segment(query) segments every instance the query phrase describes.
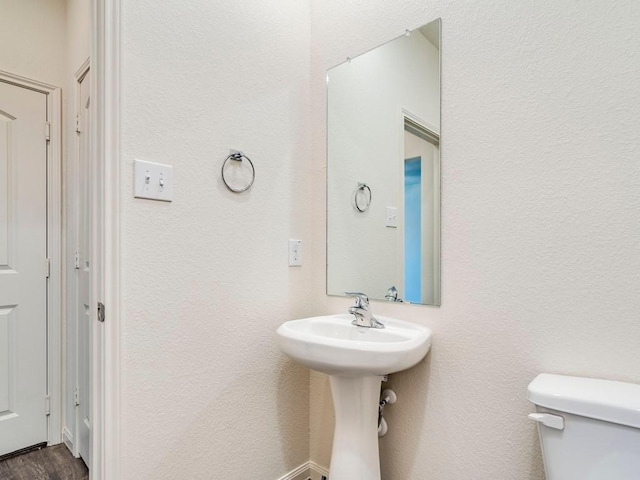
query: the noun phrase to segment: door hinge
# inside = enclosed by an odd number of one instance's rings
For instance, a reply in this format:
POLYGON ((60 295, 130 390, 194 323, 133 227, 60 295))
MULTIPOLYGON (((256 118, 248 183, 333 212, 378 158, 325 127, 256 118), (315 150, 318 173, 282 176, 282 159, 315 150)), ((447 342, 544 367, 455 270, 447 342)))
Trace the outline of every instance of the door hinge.
POLYGON ((105 321, 105 307, 103 303, 98 301, 97 308, 98 321, 102 323, 105 321))
POLYGON ((79 392, 79 388, 77 385, 74 390, 74 402, 75 406, 76 406, 80 405, 79 392))
POLYGON ((79 115, 76 115, 76 123, 75 132, 77 133, 81 133, 80 126, 80 124, 79 115))
POLYGON ((48 417, 50 415, 51 411, 51 399, 50 395, 46 395, 45 398, 45 413, 48 417))
POLYGON ((50 278, 51 263, 49 258, 47 258, 46 261, 46 278, 50 278))
POLYGON ((46 122, 45 125, 45 138, 47 141, 51 141, 50 140, 51 127, 50 122, 46 122))
POLYGON ((80 267, 80 256, 78 250, 75 251, 74 261, 74 265, 75 269, 79 269, 80 267))

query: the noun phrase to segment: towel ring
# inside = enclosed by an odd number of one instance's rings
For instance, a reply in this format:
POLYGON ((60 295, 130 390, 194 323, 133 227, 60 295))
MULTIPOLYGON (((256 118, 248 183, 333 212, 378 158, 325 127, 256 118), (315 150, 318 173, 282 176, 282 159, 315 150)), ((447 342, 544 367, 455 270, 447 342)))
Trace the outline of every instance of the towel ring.
POLYGON ((367 211, 371 203, 372 199, 372 193, 370 187, 365 183, 359 183, 357 189, 354 194, 354 204, 356 208, 359 212, 363 212, 367 211), (358 201, 361 192, 364 194, 366 201, 362 207, 358 201), (368 191, 368 195, 366 195, 365 190, 368 191))
POLYGON ((243 193, 251 188, 255 180, 255 168, 252 161, 246 155, 241 152, 236 151, 232 151, 226 158, 222 165, 221 170, 221 174, 223 182, 228 189, 232 192, 237 193, 243 193), (230 185, 227 181, 225 174, 225 167, 230 160, 241 162, 247 160, 251 168, 252 173, 250 182, 242 188, 235 188, 230 185))

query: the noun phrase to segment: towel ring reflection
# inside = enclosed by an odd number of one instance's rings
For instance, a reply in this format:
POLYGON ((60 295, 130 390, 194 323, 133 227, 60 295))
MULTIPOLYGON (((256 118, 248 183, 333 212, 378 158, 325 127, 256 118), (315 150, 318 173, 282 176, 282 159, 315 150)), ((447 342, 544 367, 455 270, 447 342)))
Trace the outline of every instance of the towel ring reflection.
POLYGON ((255 168, 252 161, 246 155, 241 152, 236 151, 232 151, 226 158, 222 165, 221 170, 221 174, 223 182, 228 189, 232 192, 237 193, 243 193, 251 188, 255 180, 255 168), (227 181, 225 174, 225 168, 229 160, 240 162, 247 160, 251 168, 251 179, 249 183, 245 186, 241 188, 235 188, 230 185, 227 181))
POLYGON ((363 212, 367 211, 371 203, 372 197, 372 193, 370 187, 365 183, 359 183, 357 189, 354 194, 354 204, 356 208, 359 212, 363 212), (359 203, 359 197, 365 196, 365 200, 364 204, 359 203))

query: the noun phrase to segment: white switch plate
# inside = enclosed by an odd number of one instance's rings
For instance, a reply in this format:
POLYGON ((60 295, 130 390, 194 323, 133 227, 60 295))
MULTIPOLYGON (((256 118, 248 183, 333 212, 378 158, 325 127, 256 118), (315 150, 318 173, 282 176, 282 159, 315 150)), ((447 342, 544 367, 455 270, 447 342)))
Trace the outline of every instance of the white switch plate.
POLYGON ((387 207, 386 210, 386 226, 390 228, 397 228, 397 208, 393 207, 387 207))
POLYGON ((139 160, 135 160, 134 165, 134 197, 172 202, 173 179, 173 170, 172 166, 139 160))
POLYGON ((298 240, 290 239, 289 242, 289 266, 302 266, 302 241, 298 240))

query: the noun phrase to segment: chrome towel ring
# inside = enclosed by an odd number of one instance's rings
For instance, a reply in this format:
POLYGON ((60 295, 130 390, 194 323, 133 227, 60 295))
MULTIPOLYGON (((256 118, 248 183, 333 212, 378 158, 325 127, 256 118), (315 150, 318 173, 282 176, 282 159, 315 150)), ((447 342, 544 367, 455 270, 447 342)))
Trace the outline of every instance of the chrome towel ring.
POLYGON ((354 204, 356 208, 359 212, 363 212, 367 211, 371 203, 372 197, 372 193, 370 187, 365 183, 358 183, 358 187, 354 194, 354 204), (364 197, 364 202, 360 202, 358 198, 364 197))
POLYGON ((255 168, 252 161, 246 155, 241 152, 237 151, 232 151, 226 158, 222 165, 221 170, 221 174, 223 182, 228 189, 232 192, 237 193, 243 193, 251 188, 255 180, 255 168), (248 162, 251 168, 251 179, 249 183, 245 186, 240 188, 236 187, 232 187, 228 181, 225 174, 225 168, 230 160, 242 163, 244 159, 248 162))

